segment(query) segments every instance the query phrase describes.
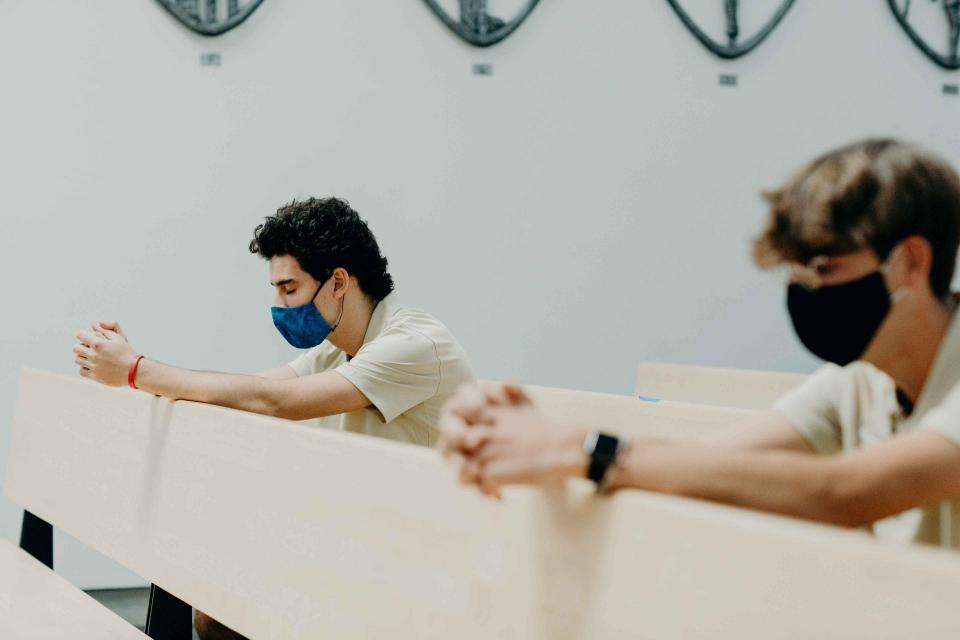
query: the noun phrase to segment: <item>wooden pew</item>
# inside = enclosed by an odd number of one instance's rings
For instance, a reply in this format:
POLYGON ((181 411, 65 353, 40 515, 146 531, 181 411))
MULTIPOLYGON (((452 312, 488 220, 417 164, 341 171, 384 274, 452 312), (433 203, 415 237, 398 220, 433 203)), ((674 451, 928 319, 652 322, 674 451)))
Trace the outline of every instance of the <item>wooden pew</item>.
POLYGON ((4 492, 15 502, 255 640, 342 637, 562 639, 599 638, 821 639, 943 637, 960 629, 955 600, 960 590, 960 559, 952 551, 888 547, 860 533, 682 499, 631 491, 600 499, 582 482, 563 488, 509 490, 499 504, 456 485, 452 472, 434 451, 192 403, 176 403, 46 373, 25 372, 21 384, 4 492))
POLYGON ((18 640, 67 638, 97 640, 141 640, 147 637, 125 621, 104 607, 33 557, 7 540, 0 540, 0 638, 18 640))
POLYGON ((641 398, 759 410, 770 408, 778 398, 803 382, 807 376, 801 374, 707 367, 646 362, 639 364, 635 392, 641 398))
POLYGON ((757 413, 751 410, 665 401, 649 402, 634 397, 546 387, 527 385, 523 387, 543 415, 552 422, 573 428, 601 429, 629 436, 674 440, 694 440, 716 435, 721 429, 735 429, 757 413))

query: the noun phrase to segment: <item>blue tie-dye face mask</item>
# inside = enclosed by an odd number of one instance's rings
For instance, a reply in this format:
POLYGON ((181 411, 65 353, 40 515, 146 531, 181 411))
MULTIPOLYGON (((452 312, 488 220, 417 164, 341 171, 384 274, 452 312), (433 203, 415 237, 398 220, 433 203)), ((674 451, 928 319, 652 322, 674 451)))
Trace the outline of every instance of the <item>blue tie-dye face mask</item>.
POLYGON ((337 326, 332 326, 326 321, 314 304, 315 299, 323 285, 322 283, 308 303, 295 307, 279 307, 275 306, 271 308, 272 315, 275 326, 287 341, 296 348, 305 349, 314 347, 322 343, 337 326))

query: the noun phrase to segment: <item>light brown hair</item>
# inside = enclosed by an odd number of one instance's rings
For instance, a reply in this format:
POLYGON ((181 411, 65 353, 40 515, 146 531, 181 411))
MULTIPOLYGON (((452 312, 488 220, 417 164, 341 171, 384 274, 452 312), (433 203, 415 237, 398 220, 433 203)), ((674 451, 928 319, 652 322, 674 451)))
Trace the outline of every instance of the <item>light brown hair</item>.
POLYGON ((884 260, 896 245, 908 236, 917 235, 926 238, 932 247, 931 288, 938 297, 946 297, 952 280, 960 237, 960 178, 948 163, 930 152, 890 139, 869 139, 830 152, 809 163, 789 178, 779 189, 763 194, 770 205, 770 215, 766 228, 754 242, 753 255, 756 263, 764 269, 784 263, 806 263, 816 256, 843 254, 866 248, 871 249, 884 260))

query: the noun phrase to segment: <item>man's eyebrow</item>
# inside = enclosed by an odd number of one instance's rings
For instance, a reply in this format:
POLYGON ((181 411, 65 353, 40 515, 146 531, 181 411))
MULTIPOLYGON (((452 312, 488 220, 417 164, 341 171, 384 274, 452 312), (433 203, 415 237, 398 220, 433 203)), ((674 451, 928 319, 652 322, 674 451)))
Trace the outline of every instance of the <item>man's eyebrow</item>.
POLYGON ((271 283, 271 286, 277 287, 281 286, 285 286, 294 282, 294 280, 290 278, 280 280, 274 283, 271 283))

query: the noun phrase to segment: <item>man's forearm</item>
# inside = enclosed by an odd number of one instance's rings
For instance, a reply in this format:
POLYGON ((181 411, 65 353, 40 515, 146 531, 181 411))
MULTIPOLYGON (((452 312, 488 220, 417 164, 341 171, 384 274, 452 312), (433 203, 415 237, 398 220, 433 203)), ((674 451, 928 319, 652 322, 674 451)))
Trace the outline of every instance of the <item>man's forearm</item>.
POLYGON ((275 381, 255 376, 188 370, 160 363, 152 360, 144 359, 139 364, 136 375, 136 385, 144 391, 173 399, 180 399, 208 403, 261 414, 274 415, 277 410, 268 386, 275 381))
POLYGON ((775 451, 747 452, 716 450, 703 447, 636 442, 620 461, 618 474, 612 488, 635 488, 674 494, 840 525, 853 526, 863 523, 851 521, 845 507, 846 489, 836 460, 808 454, 775 451))

